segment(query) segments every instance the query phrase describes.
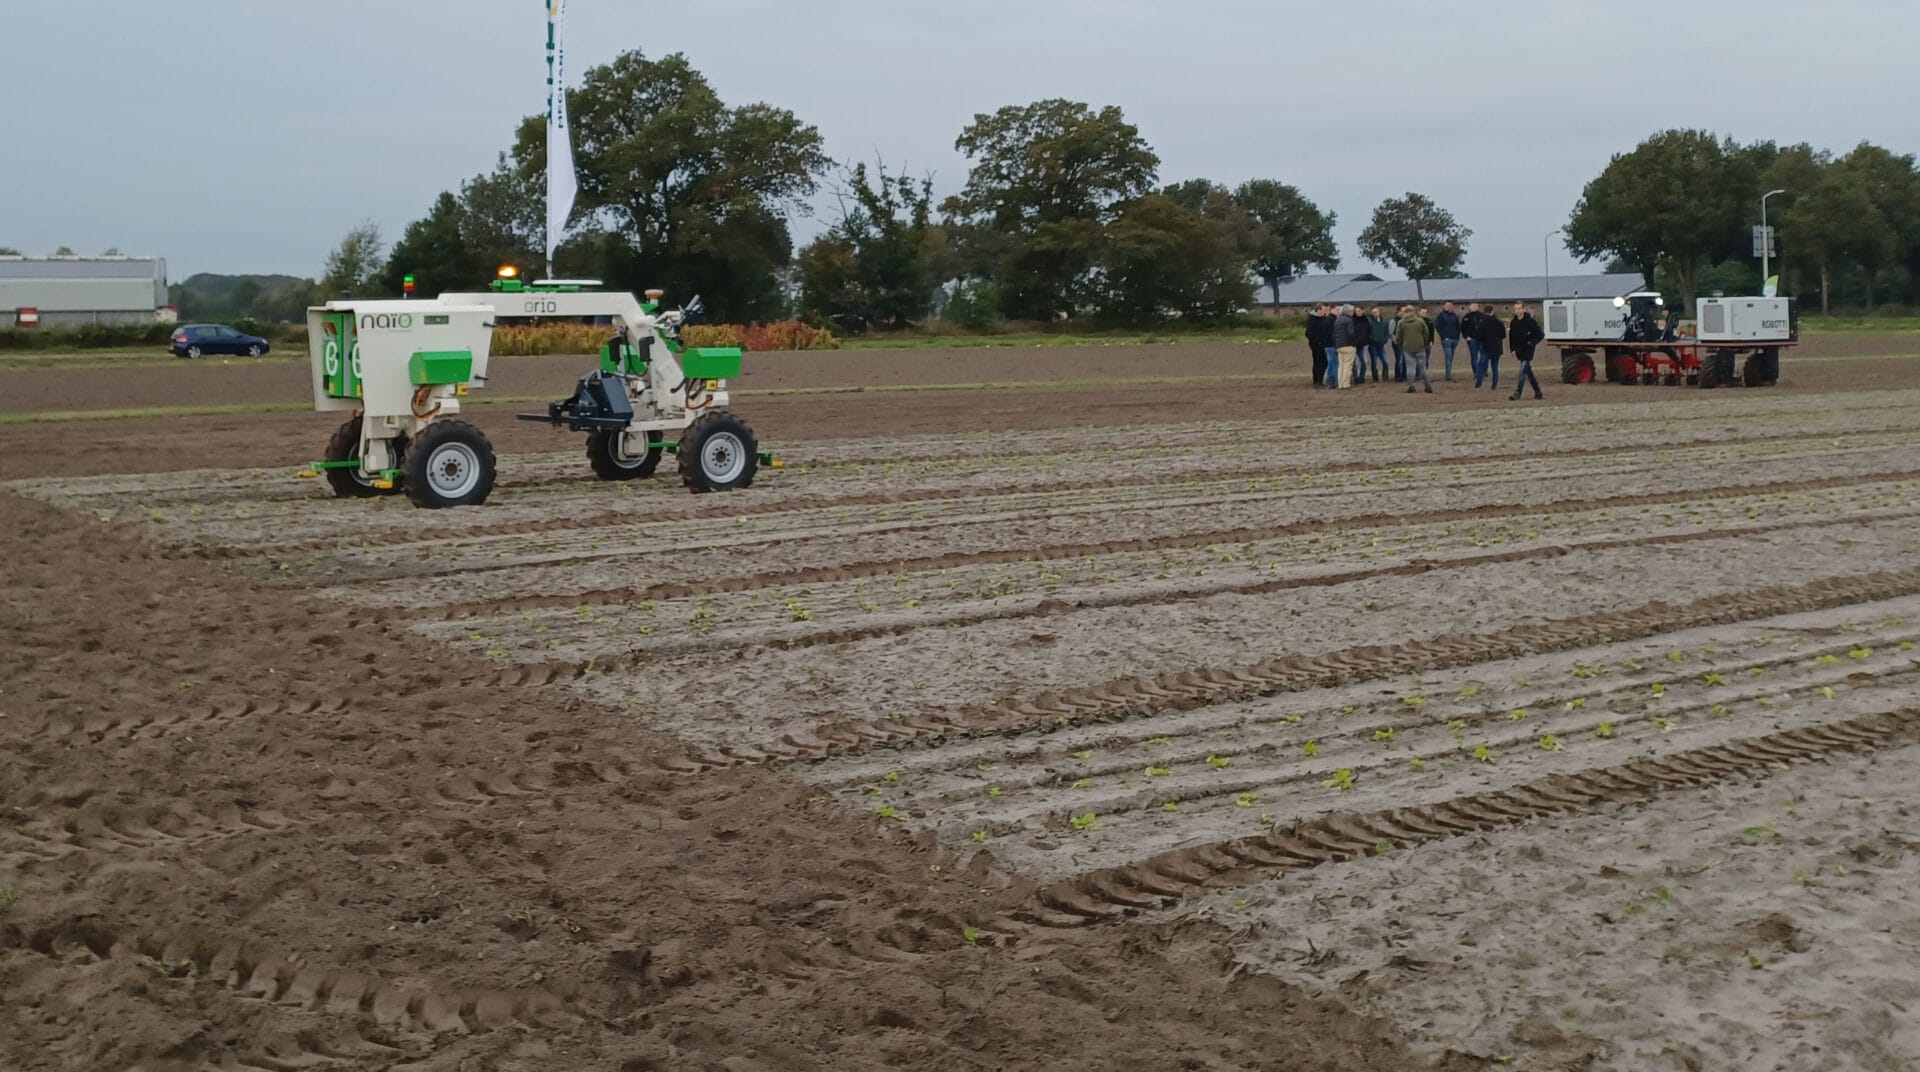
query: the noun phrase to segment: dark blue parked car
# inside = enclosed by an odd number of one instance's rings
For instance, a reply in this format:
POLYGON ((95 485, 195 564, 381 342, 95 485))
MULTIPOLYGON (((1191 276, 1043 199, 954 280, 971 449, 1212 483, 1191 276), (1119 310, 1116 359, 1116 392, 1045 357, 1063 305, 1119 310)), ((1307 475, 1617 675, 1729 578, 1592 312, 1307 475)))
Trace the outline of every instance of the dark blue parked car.
POLYGON ((225 325, 209 324, 190 324, 177 327, 170 339, 170 350, 176 357, 195 358, 210 354, 227 354, 257 356, 270 352, 270 343, 262 337, 245 334, 225 325))

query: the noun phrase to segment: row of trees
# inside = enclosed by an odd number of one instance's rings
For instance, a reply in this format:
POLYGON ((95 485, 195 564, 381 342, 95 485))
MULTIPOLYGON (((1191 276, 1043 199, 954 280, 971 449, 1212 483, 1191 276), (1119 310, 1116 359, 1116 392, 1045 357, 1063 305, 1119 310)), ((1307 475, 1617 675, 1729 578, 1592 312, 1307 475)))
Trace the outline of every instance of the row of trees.
POLYGON ((1585 189, 1566 229, 1569 250, 1585 258, 1608 257, 1653 281, 1667 278, 1688 302, 1713 284, 1759 282, 1751 260, 1751 226, 1760 223, 1760 201, 1770 191, 1783 191, 1769 202, 1768 221, 1776 230, 1782 293, 1807 295, 1817 288, 1824 313, 1837 294, 1870 310, 1891 293, 1908 302, 1920 297, 1920 174, 1913 154, 1899 155, 1867 142, 1840 157, 1806 144, 1782 146, 1766 141, 1745 146, 1700 130, 1668 130, 1652 136, 1628 153, 1617 155, 1585 189))
MULTIPOLYGON (((843 332, 900 328, 937 314, 966 325, 1081 317, 1133 324, 1173 317, 1205 321, 1230 316, 1252 302, 1255 278, 1271 289, 1302 271, 1338 269, 1333 214, 1282 181, 1160 183, 1159 158, 1118 108, 1054 99, 975 116, 955 141, 969 169, 960 192, 939 200, 930 179, 876 162, 834 166, 816 128, 769 104, 728 106, 681 54, 655 60, 630 51, 588 71, 569 97, 580 194, 554 270, 634 290, 657 285, 704 295, 715 316, 738 321, 800 315, 843 332), (824 232, 796 253, 789 224, 823 186, 836 206, 824 232)), ((1786 188, 1774 204, 1787 292, 1816 285, 1822 294, 1874 303, 1891 293, 1911 296, 1920 277, 1920 182, 1912 159, 1866 144, 1839 158, 1807 146, 1741 145, 1698 131, 1666 131, 1617 158, 1587 186, 1566 228, 1569 248, 1583 259, 1605 258, 1692 298, 1706 286, 1748 288, 1747 236, 1764 190, 1786 188)), ((441 195, 386 254, 375 229, 357 228, 329 260, 321 292, 398 293, 402 275, 414 273, 423 292, 475 286, 503 261, 533 266, 542 261, 544 120, 529 115, 494 168, 441 195)), ((1411 193, 1380 204, 1358 241, 1362 256, 1419 280, 1459 276, 1471 232, 1427 197, 1411 193)))

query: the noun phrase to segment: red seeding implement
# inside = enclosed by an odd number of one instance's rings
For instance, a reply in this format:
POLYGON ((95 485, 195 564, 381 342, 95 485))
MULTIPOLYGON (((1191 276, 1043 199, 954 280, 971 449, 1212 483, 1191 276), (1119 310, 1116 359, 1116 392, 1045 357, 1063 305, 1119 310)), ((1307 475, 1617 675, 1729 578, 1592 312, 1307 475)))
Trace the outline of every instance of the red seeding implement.
POLYGON ((1695 332, 1691 336, 1678 334, 1676 315, 1660 316, 1665 304, 1659 293, 1638 292, 1613 299, 1558 299, 1545 302, 1545 344, 1560 351, 1563 383, 1580 384, 1600 379, 1621 384, 1687 384, 1703 387, 1770 386, 1778 382, 1781 350, 1797 344, 1798 318, 1792 298, 1700 298, 1695 332))

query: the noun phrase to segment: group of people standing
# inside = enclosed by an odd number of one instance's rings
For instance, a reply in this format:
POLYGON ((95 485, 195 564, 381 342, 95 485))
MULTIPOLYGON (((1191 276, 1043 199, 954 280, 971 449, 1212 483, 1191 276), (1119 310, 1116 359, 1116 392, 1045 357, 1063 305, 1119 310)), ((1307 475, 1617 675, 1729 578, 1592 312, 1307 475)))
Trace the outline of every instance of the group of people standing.
POLYGON ((1422 385, 1428 394, 1434 390, 1426 372, 1432 345, 1437 341, 1442 348, 1444 381, 1452 381, 1456 350, 1463 339, 1467 344, 1475 388, 1498 389, 1501 357, 1510 350, 1519 364, 1518 381, 1509 399, 1519 399, 1530 384, 1536 399, 1544 397, 1531 363, 1544 333, 1525 303, 1515 302, 1511 322, 1503 322, 1491 304, 1470 303, 1464 315, 1448 300, 1437 317, 1430 317, 1426 308, 1403 304, 1390 320, 1379 305, 1366 310, 1352 304, 1316 304, 1306 323, 1307 340, 1312 354, 1314 383, 1317 388, 1342 389, 1366 383, 1370 372, 1374 382, 1401 381, 1412 394, 1422 385), (1385 354, 1389 344, 1394 356, 1390 367, 1385 354))

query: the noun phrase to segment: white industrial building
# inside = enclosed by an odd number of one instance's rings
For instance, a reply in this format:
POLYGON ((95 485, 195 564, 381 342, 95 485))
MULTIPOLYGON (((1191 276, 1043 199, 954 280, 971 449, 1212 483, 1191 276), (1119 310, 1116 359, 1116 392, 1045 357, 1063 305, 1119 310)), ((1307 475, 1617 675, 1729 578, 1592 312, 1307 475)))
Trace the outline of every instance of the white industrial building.
POLYGON ((113 256, 60 256, 42 257, 0 256, 0 328, 27 327, 63 328, 99 324, 149 324, 171 320, 165 262, 162 258, 113 256))
POLYGON ((1266 312, 1301 312, 1323 302, 1390 307, 1421 301, 1435 309, 1443 302, 1509 304, 1518 300, 1537 305, 1547 298, 1611 298, 1642 289, 1645 283, 1638 273, 1442 279, 1425 280, 1417 287, 1413 281, 1386 280, 1369 273, 1303 275, 1280 283, 1277 303, 1273 289, 1257 283, 1256 307, 1266 312))

